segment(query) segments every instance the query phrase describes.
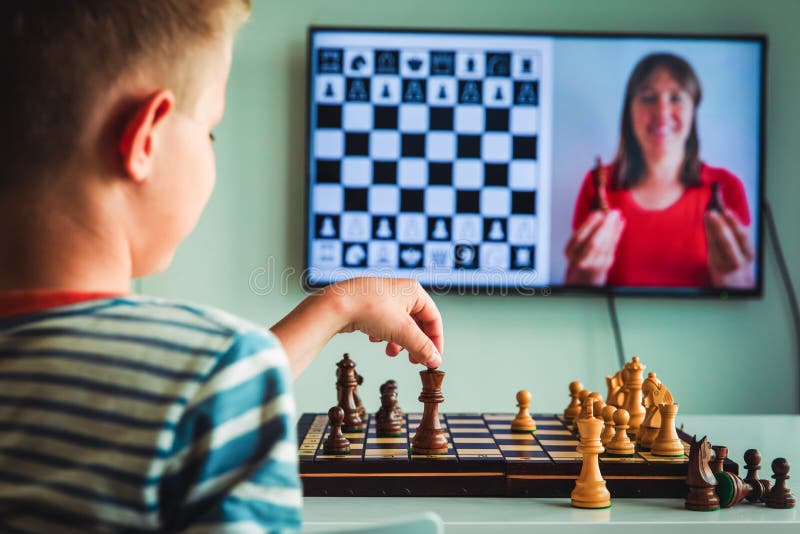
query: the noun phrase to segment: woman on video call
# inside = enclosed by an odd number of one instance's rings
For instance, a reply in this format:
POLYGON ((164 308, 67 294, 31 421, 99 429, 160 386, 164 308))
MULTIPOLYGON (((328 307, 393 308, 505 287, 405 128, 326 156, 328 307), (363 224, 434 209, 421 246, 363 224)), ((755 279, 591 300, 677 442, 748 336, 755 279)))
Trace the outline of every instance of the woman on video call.
POLYGON ((621 124, 621 137, 616 157, 612 164, 587 172, 577 199, 573 220, 573 232, 565 251, 568 261, 566 283, 571 285, 616 286, 751 288, 754 284, 754 250, 749 230, 750 218, 745 192, 740 180, 727 170, 707 165, 699 159, 699 143, 696 124, 696 110, 701 100, 701 86, 692 68, 684 59, 672 54, 659 53, 646 56, 635 67, 627 84, 621 124), (598 187, 595 174, 609 177, 604 186, 598 187))

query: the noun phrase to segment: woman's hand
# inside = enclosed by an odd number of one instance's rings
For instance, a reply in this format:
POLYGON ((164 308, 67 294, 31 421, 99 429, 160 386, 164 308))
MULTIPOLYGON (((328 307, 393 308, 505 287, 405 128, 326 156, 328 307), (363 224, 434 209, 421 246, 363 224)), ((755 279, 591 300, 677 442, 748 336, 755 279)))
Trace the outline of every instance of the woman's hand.
POLYGON ((721 213, 715 210, 710 210, 705 213, 704 220, 706 234, 708 245, 708 262, 712 285, 721 288, 752 288, 755 280, 755 272, 754 268, 755 254, 752 238, 748 227, 740 223, 732 211, 726 209, 721 213))
POLYGON ((617 247, 625 226, 625 222, 619 210, 604 211, 595 209, 587 218, 581 226, 572 235, 566 247, 565 251, 568 261, 568 267, 566 277, 566 284, 601 286, 606 284, 609 271, 614 262, 617 247))

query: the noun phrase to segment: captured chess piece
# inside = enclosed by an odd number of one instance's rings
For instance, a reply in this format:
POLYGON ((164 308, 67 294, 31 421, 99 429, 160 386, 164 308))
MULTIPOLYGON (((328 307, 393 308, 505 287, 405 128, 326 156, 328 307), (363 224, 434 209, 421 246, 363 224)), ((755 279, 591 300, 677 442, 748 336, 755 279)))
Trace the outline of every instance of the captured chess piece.
POLYGON ((344 354, 343 359, 337 362, 336 380, 338 405, 344 410, 344 415, 343 432, 353 432, 363 430, 364 426, 363 421, 360 416, 358 407, 355 398, 355 392, 358 385, 357 373, 355 371, 355 363, 349 358, 349 354, 344 354))
POLYGON ((535 421, 529 412, 531 401, 531 393, 525 390, 521 390, 516 394, 517 406, 519 409, 517 414, 511 422, 511 430, 514 432, 536 432, 536 425, 535 421))
POLYGON ((679 407, 678 403, 669 404, 663 403, 658 405, 661 417, 661 427, 651 449, 651 453, 656 456, 669 457, 682 457, 686 454, 682 443, 679 438, 675 426, 675 420, 679 407))
POLYGON ((788 474, 790 469, 790 466, 785 458, 776 458, 772 463, 773 477, 776 482, 764 499, 765 505, 770 508, 782 509, 793 508, 797 502, 785 482, 790 478, 788 474))
MULTIPOLYGON (((751 463, 747 476, 744 480, 735 474, 721 470, 714 473, 717 482, 716 491, 722 507, 727 508, 738 504, 745 499, 752 503, 763 502, 771 487, 769 481, 761 480, 756 477, 750 477, 753 472, 751 463)), ((749 449, 745 455, 745 461, 754 460, 752 452, 759 456, 756 463, 760 463, 760 455, 753 449, 749 449)), ((717 458, 722 457, 723 461, 727 454, 727 449, 723 447, 724 451, 717 452, 717 458)), ((711 464, 716 463, 712 460, 711 464)))
POLYGON ((378 437, 401 437, 404 435, 403 430, 403 419, 402 415, 398 416, 397 396, 396 387, 387 387, 388 382, 382 385, 380 389, 381 393, 381 407, 375 415, 376 427, 376 433, 378 437))
POLYGON ((761 468, 761 462, 762 458, 757 449, 749 449, 744 453, 745 467, 747 470, 747 476, 743 480, 753 488, 753 491, 745 497, 750 503, 762 502, 771 489, 771 481, 759 479, 758 472, 761 468))
POLYGON ((632 435, 636 435, 643 420, 645 415, 645 409, 642 403, 642 395, 643 373, 646 366, 640 362, 639 357, 634 356, 631 362, 626 363, 622 371, 625 393, 625 400, 623 408, 627 410, 630 416, 629 428, 628 432, 632 435))
POLYGON ((721 501, 714 490, 717 481, 709 466, 709 461, 711 457, 711 448, 705 436, 698 442, 695 436, 690 442, 690 450, 686 483, 689 489, 685 502, 685 508, 689 510, 702 511, 719 510, 721 501))
POLYGON ((423 388, 418 400, 424 404, 423 415, 412 441, 411 448, 412 454, 447 454, 449 446, 444 432, 439 421, 438 404, 445 401, 441 391, 441 386, 445 373, 436 369, 428 369, 420 372, 423 388))
POLYGON ((630 457, 634 455, 635 451, 635 445, 631 441, 627 433, 629 418, 628 412, 623 407, 615 410, 613 414, 614 432, 614 436, 609 442, 606 448, 606 453, 612 456, 630 457))
POLYGON ((714 452, 714 458, 709 462, 709 466, 714 474, 724 471, 724 462, 727 457, 728 453, 728 448, 724 446, 718 445, 713 445, 712 449, 714 452))
POLYGON ((612 405, 608 404, 603 409, 601 415, 604 422, 604 428, 601 435, 601 442, 604 447, 607 447, 614 437, 616 433, 613 418, 615 412, 618 409, 612 405))
POLYGON ((571 423, 581 412, 581 404, 579 398, 579 394, 583 389, 582 383, 578 381, 574 381, 569 384, 570 395, 571 399, 569 404, 562 415, 567 423, 571 423))
POLYGON ((342 430, 343 421, 345 417, 345 411, 338 405, 331 408, 328 413, 330 432, 328 436, 323 443, 323 449, 325 453, 334 454, 349 454, 350 450, 350 441, 343 435, 342 430))
POLYGON ((575 487, 571 493, 571 504, 576 507, 583 508, 606 508, 611 506, 610 493, 601 474, 599 466, 599 454, 604 451, 600 438, 604 422, 594 417, 592 406, 590 404, 583 416, 578 418, 576 422, 581 436, 577 451, 583 455, 583 461, 580 474, 576 481, 575 487))

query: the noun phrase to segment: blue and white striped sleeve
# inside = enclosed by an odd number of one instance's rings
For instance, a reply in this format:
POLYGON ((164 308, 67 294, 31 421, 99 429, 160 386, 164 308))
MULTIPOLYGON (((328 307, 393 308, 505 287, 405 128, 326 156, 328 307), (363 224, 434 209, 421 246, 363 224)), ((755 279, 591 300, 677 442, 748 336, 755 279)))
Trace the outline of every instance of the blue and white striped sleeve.
POLYGON ((170 530, 186 529, 190 532, 281 532, 298 530, 301 525, 302 492, 298 472, 296 437, 294 423, 294 401, 286 358, 277 339, 266 332, 252 331, 237 335, 232 346, 218 361, 205 382, 192 398, 176 430, 172 453, 166 462, 169 474, 164 477, 160 492, 161 508, 165 526, 170 530))

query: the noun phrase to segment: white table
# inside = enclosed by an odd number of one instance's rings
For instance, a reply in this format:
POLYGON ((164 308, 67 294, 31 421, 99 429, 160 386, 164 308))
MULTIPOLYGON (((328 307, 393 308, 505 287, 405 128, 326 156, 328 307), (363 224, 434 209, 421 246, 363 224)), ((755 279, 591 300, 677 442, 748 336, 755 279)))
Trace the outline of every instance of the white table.
MULTIPOLYGON (((560 534, 587 533, 594 534, 632 532, 639 534, 739 533, 800 534, 800 507, 787 510, 768 509, 761 505, 741 504, 735 507, 712 512, 692 512, 684 509, 682 499, 614 499, 609 510, 584 510, 571 507, 568 499, 489 498, 305 498, 305 519, 304 532, 317 532, 351 528, 402 517, 412 512, 433 511, 442 516, 446 533, 505 533, 556 532, 560 534)), ((800 416, 686 416, 678 417, 688 431, 702 430, 714 444, 727 445, 730 458, 739 464, 744 477, 743 454, 746 449, 757 448, 762 456, 761 479, 772 475, 770 464, 775 457, 784 456, 793 468, 788 484, 795 496, 800 498, 800 416)))

